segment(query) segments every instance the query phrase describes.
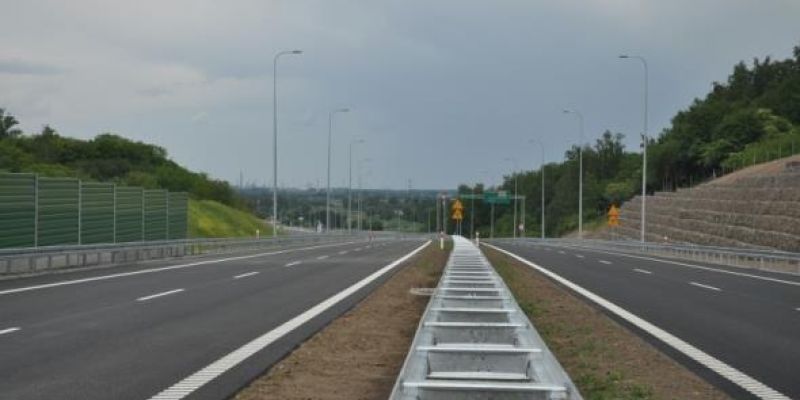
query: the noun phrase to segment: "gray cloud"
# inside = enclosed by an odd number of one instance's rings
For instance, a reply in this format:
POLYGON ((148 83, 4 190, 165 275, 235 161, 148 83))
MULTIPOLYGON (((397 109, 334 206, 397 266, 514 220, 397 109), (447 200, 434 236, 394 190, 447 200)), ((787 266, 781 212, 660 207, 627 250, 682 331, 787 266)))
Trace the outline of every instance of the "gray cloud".
POLYGON ((415 187, 446 188, 461 182, 490 179, 494 182, 511 167, 502 159, 515 156, 525 169, 538 166, 538 151, 526 143, 533 136, 546 142, 549 160, 558 160, 577 137, 576 122, 559 112, 564 107, 579 108, 586 117, 586 140, 594 140, 605 128, 625 132, 629 148, 638 148, 637 137, 641 129, 641 69, 615 58, 621 51, 647 56, 651 67, 651 132, 657 132, 669 125, 669 118, 708 90, 712 81, 724 80, 735 62, 758 56, 786 57, 800 40, 800 3, 787 0, 755 2, 745 0, 663 1, 618 0, 556 1, 247 1, 222 2, 206 0, 111 2, 99 0, 51 1, 34 0, 0 5, 15 16, 0 26, 5 41, 3 60, 37 60, 26 67, 51 66, 51 73, 7 73, 0 61, 0 90, 4 107, 19 116, 28 131, 50 122, 63 133, 86 138, 108 130, 164 146, 182 164, 236 182, 241 169, 247 181, 268 182, 271 176, 272 56, 280 49, 303 48, 304 55, 281 58, 279 69, 280 181, 292 186, 324 184, 328 109, 350 105, 352 113, 337 116, 334 135, 334 185, 345 183, 349 138, 363 134, 368 141, 357 149, 357 158, 371 156, 369 186, 403 188, 411 178, 415 187))

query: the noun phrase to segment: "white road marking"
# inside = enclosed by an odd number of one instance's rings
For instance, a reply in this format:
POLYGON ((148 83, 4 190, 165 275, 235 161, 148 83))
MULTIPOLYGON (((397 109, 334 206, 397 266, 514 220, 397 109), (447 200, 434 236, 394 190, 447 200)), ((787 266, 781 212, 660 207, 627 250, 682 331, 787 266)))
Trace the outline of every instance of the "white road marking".
POLYGON ((565 252, 563 251, 558 251, 559 254, 565 254, 565 252))
POLYGON ((677 337, 645 320, 607 300, 551 271, 506 250, 484 243, 484 245, 512 257, 533 268, 564 285, 646 332, 737 385, 761 399, 780 400, 789 400, 789 397, 771 388, 716 358, 708 354, 677 337))
POLYGON ((609 261, 605 260, 599 260, 599 262, 607 265, 613 264, 609 261))
POLYGON ((799 311, 800 311, 800 307, 799 307, 794 310, 799 311))
POLYGON ((630 254, 620 253, 594 249, 583 249, 586 250, 606 254, 658 262, 676 265, 691 268, 733 275, 773 282, 797 286, 800 286, 800 281, 796 281, 781 279, 741 272, 732 271, 710 267, 703 266, 681 262, 661 259, 643 256, 639 256, 630 254))
POLYGON ((160 297, 169 295, 182 292, 186 289, 176 289, 151 295, 138 298, 137 297, 137 301, 145 301, 160 297))
POLYGON ((348 251, 344 250, 346 251, 341 251, 337 253, 340 255, 344 255, 348 253, 348 251))
POLYGON ((322 255, 315 258, 318 260, 323 260, 328 258, 330 256, 326 255, 322 255))
POLYGON ((191 263, 168 266, 122 273, 98 276, 80 279, 63 281, 46 284, 37 285, 4 290, 0 291, 0 295, 4 295, 22 292, 49 288, 104 280, 145 274, 172 270, 232 261, 262 257, 293 252, 353 244, 354 242, 343 242, 341 243, 318 245, 300 248, 295 248, 262 253, 218 259, 201 261, 191 263))
POLYGON ((711 290, 718 291, 722 291, 722 289, 712 286, 699 283, 691 281, 689 284, 695 286, 711 290))
POLYGON ((362 250, 363 249, 359 247, 359 248, 354 249, 355 252, 358 252, 362 250))
POLYGON ((237 275, 232 278, 237 279, 238 279, 255 275, 259 273, 258 271, 252 271, 254 272, 250 272, 237 275))
POLYGON ((578 258, 584 258, 584 256, 580 254, 579 254, 574 255, 578 258))
POLYGON ((22 328, 16 327, 11 327, 13 328, 9 328, 0 330, 0 335, 6 334, 18 331, 22 328))
POLYGON ((154 396, 149 400, 181 400, 196 390, 242 362, 253 355, 332 307, 395 268, 419 252, 431 243, 430 239, 424 244, 409 253, 347 288, 323 301, 272 330, 258 337, 251 341, 154 396))
POLYGON ((302 263, 302 261, 295 261, 288 263, 284 266, 286 267, 290 267, 298 265, 302 263))
POLYGON ((652 272, 650 271, 637 268, 636 267, 633 271, 645 274, 652 274, 652 272))

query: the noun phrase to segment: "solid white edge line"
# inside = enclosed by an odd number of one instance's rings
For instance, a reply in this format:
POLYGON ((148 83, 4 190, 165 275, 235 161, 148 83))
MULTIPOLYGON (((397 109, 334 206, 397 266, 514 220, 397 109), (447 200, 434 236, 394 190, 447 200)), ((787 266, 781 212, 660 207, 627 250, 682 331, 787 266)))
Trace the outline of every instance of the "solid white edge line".
POLYGON ((722 289, 712 286, 704 284, 698 283, 699 282, 690 281, 689 284, 694 286, 711 290, 718 291, 722 291, 722 289))
POLYGON ((633 271, 645 274, 652 274, 652 272, 650 271, 637 268, 634 268, 633 271))
POLYGON ((13 328, 9 328, 1 330, 0 331, 0 335, 6 334, 18 331, 22 328, 18 327, 11 327, 13 328))
POLYGON ((176 289, 168 291, 157 293, 155 294, 142 297, 135 299, 138 301, 145 301, 160 297, 169 295, 182 292, 186 289, 179 288, 181 289, 176 289))
POLYGON ((182 399, 253 355, 309 321, 358 291, 398 266, 428 246, 432 242, 429 240, 422 245, 400 258, 338 293, 332 296, 270 331, 244 345, 154 396, 149 400, 173 400, 182 399))
MULTIPOLYGON (((797 286, 800 286, 800 281, 794 281, 757 275, 749 273, 733 271, 703 266, 681 262, 644 256, 639 256, 631 254, 588 248, 579 248, 583 250, 606 254, 632 258, 676 265, 691 268, 733 275, 767 281, 797 286)), ((730 266, 730 268, 740 268, 738 267, 730 266)))
POLYGON ((262 257, 267 256, 314 249, 353 244, 359 242, 345 242, 339 243, 319 245, 299 248, 295 248, 248 255, 201 261, 190 263, 141 270, 129 272, 98 276, 80 279, 63 281, 46 284, 10 289, 0 291, 0 295, 3 295, 28 291, 76 284, 110 279, 165 271, 218 263, 246 259, 262 257))
POLYGON ((252 271, 254 272, 250 272, 237 275, 232 278, 234 279, 238 279, 255 275, 259 273, 258 271, 252 271))
POLYGON ((508 251, 486 243, 481 243, 486 246, 509 256, 531 267, 552 279, 569 288, 663 342, 678 351, 732 382, 748 392, 761 399, 778 400, 790 400, 790 398, 747 375, 662 329, 607 300, 551 271, 508 251))

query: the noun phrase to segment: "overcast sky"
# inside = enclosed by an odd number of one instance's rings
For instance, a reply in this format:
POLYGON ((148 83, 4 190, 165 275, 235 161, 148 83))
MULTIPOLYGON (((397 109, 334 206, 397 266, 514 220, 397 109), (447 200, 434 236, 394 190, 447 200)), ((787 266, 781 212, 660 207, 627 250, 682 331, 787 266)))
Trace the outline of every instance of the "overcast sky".
POLYGON ((354 159, 370 158, 365 186, 377 188, 405 188, 410 178, 413 188, 451 188, 461 182, 484 181, 495 183, 513 167, 505 159, 513 156, 524 170, 539 166, 539 150, 527 142, 534 137, 546 143, 548 161, 561 160, 566 149, 579 138, 576 118, 560 113, 567 106, 585 114, 587 141, 592 141, 607 129, 624 133, 629 148, 638 149, 638 135, 642 128, 642 68, 636 61, 616 59, 621 52, 646 56, 650 66, 650 131, 655 134, 668 126, 670 117, 709 90, 713 81, 724 81, 736 62, 769 55, 781 59, 790 56, 792 47, 800 43, 800 2, 793 0, 735 0, 437 1, 431 0, 363 1, 75 0, 0 0, 4 18, 0 28, 0 106, 19 117, 26 132, 36 132, 49 123, 63 135, 87 139, 107 131, 163 146, 182 165, 236 183, 242 170, 246 182, 272 183, 272 57, 278 50, 300 48, 304 55, 282 57, 279 67, 279 185, 298 187, 325 185, 328 113, 333 108, 350 107, 352 112, 335 116, 332 185, 347 185, 347 146, 352 137, 362 135, 367 141, 356 148, 354 159))

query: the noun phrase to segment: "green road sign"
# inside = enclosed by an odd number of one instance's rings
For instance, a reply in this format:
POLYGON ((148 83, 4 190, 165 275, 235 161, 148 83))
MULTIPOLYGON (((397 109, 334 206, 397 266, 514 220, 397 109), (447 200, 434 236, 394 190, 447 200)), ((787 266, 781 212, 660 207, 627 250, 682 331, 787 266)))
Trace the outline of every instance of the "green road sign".
POLYGON ((499 191, 495 192, 484 192, 484 199, 488 204, 506 205, 510 204, 510 197, 506 191, 499 191))

